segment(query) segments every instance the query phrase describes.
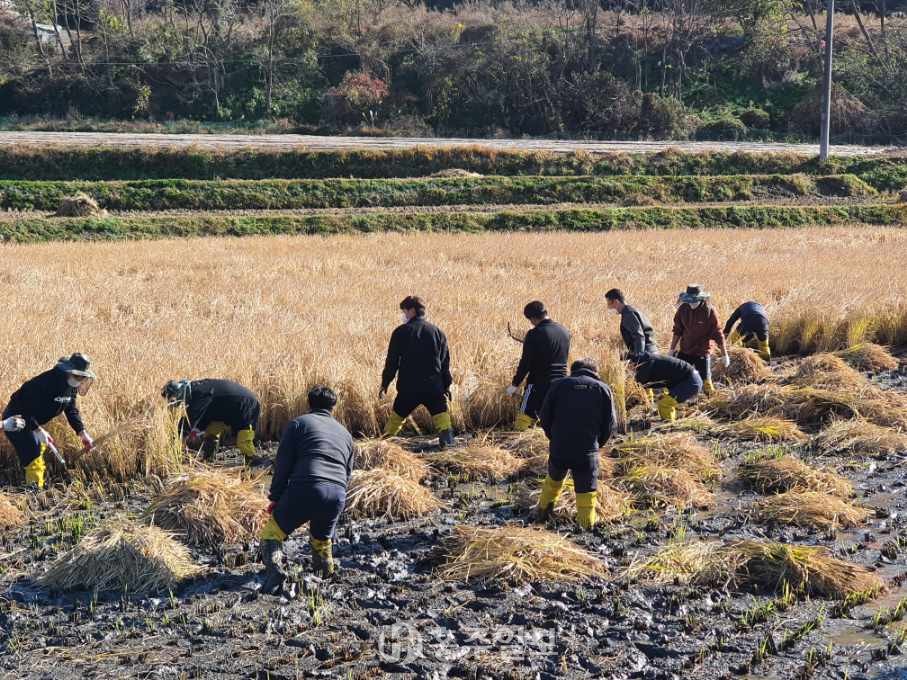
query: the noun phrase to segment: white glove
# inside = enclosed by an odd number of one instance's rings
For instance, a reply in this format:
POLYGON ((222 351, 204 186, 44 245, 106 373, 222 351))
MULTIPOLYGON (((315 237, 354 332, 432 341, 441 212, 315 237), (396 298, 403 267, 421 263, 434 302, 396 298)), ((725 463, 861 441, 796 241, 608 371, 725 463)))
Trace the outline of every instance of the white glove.
POLYGON ((505 390, 505 394, 509 397, 512 397, 518 393, 519 389, 517 386, 512 385, 508 385, 505 390))
POLYGON ((78 434, 83 444, 84 449, 86 452, 91 451, 94 447, 94 441, 90 435, 87 431, 84 430, 78 434))
POLYGON ((722 359, 723 365, 725 369, 729 368, 730 364, 730 358, 729 354, 725 353, 722 359))
POLYGON ((20 416, 12 416, 2 421, 2 430, 9 432, 17 432, 25 429, 26 424, 24 419, 20 416))

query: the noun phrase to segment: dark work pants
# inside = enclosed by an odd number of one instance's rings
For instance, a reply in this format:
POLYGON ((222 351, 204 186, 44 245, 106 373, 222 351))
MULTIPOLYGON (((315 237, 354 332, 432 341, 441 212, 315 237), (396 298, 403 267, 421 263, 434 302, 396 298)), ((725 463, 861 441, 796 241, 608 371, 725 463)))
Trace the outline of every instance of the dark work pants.
POLYGON ((597 490, 599 463, 599 451, 568 455, 558 455, 554 453, 549 454, 548 469, 548 476, 555 481, 560 481, 564 479, 568 471, 571 473, 574 483, 574 489, 576 493, 587 493, 597 490))
POLYGON ((550 383, 540 383, 536 384, 528 384, 525 389, 520 408, 520 411, 531 418, 536 419, 541 409, 550 386, 550 383))
POLYGON ((711 358, 709 355, 703 356, 693 356, 678 352, 677 358, 693 365, 704 383, 711 380, 711 358))
POLYGON ((308 522, 311 537, 321 540, 333 538, 339 518, 345 506, 346 498, 346 490, 342 485, 330 482, 313 482, 298 484, 290 484, 280 499, 273 512, 273 517, 280 529, 288 535, 304 524, 308 522))

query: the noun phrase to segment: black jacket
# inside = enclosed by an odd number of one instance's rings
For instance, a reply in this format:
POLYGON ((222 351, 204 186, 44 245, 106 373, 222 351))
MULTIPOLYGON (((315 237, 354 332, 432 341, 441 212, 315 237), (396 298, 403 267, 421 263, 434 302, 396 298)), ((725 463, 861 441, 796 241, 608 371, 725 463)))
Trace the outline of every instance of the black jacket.
POLYGON ((616 418, 611 390, 594 372, 583 369, 552 384, 549 390, 539 416, 543 428, 550 441, 550 451, 553 456, 569 458, 573 456, 597 451, 610 437, 615 424, 616 418))
POLYGON ((446 337, 441 330, 421 316, 413 319, 395 329, 391 337, 382 378, 382 387, 385 391, 397 376, 397 392, 414 393, 444 393, 450 388, 452 381, 450 370, 450 357, 446 337))
POLYGON ((187 417, 190 425, 200 430, 206 429, 209 424, 216 421, 225 423, 235 431, 251 426, 256 429, 260 411, 260 404, 256 395, 246 388, 232 381, 220 379, 205 379, 192 381, 186 405, 187 417))
POLYGON ((624 305, 621 315, 620 331, 623 340, 630 354, 656 353, 658 348, 654 338, 654 331, 647 317, 640 311, 629 305, 624 305))
POLYGON ((355 451, 352 435, 326 410, 315 410, 292 421, 284 433, 277 453, 269 496, 270 500, 277 502, 289 485, 322 482, 335 483, 346 488, 354 465, 355 451))
POLYGON ((34 430, 56 417, 61 413, 65 413, 67 420, 74 431, 78 433, 85 429, 76 401, 77 397, 77 389, 68 385, 68 374, 55 367, 24 383, 12 396, 3 416, 21 415, 25 420, 29 429, 34 430))
POLYGON ((642 355, 635 373, 635 378, 637 382, 648 387, 655 386, 662 386, 668 388, 678 385, 690 379, 696 371, 693 365, 675 357, 657 354, 642 355))
POLYGON ((729 335, 735 323, 739 320, 740 324, 738 331, 743 336, 758 333, 767 333, 769 326, 769 321, 765 308, 760 304, 754 301, 749 301, 742 304, 734 311, 725 324, 724 331, 725 336, 729 335))
POLYGON ((550 319, 545 319, 527 332, 523 344, 522 355, 512 382, 513 386, 519 386, 528 375, 528 384, 536 385, 549 383, 566 376, 571 337, 566 328, 550 319))

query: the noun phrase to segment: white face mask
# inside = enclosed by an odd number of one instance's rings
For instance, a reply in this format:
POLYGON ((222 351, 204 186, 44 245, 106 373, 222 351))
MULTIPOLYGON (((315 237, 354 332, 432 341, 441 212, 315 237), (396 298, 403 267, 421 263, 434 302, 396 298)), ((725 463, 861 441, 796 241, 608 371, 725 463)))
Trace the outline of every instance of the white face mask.
POLYGON ((695 309, 699 307, 701 305, 701 301, 695 301, 697 302, 689 303, 688 303, 691 309, 695 309))
POLYGON ((77 377, 71 375, 67 377, 67 382, 70 387, 74 388, 78 388, 82 381, 77 377))
POLYGON ((405 324, 409 321, 405 312, 401 312, 401 322, 405 324))

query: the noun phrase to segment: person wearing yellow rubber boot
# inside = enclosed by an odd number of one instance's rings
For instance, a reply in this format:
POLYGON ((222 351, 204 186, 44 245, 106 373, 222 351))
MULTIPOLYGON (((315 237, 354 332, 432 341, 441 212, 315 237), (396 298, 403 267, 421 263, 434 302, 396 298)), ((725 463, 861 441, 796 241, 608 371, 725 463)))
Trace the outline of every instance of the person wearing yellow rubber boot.
POLYGON ((570 367, 570 376, 554 382, 549 389, 539 414, 541 424, 549 440, 548 473, 543 483, 536 515, 537 521, 546 521, 563 487, 566 475, 569 471, 573 479, 577 511, 576 521, 582 529, 590 529, 597 523, 597 489, 600 448, 611 436, 616 420, 612 393, 609 387, 599 378, 596 365, 589 359, 575 361, 570 367))
POLYGON ((15 449, 24 470, 26 484, 37 489, 44 489, 46 468, 43 453, 54 446, 53 440, 42 426, 63 412, 71 428, 77 433, 86 451, 94 448, 93 440, 86 430, 77 405, 77 397, 87 394, 96 377, 90 369, 90 359, 82 354, 76 353, 68 357, 61 358, 53 368, 24 383, 11 397, 10 401, 3 413, 3 428, 8 439, 15 449))
POLYGON ((355 449, 352 435, 331 415, 338 398, 329 387, 317 386, 308 393, 309 413, 297 418, 288 425, 279 445, 269 494, 271 516, 260 534, 262 560, 267 568, 261 591, 270 594, 279 593, 287 576, 282 547, 289 534, 308 522, 314 572, 323 577, 333 576, 335 569, 332 546, 337 522, 345 506, 347 489, 355 460, 355 449))
POLYGON ((702 290, 701 285, 691 284, 678 297, 678 307, 674 317, 672 341, 670 347, 670 353, 694 366, 702 379, 704 393, 711 394, 715 391, 711 376, 711 343, 714 342, 720 350, 725 368, 729 367, 730 359, 715 309, 709 303, 710 295, 702 290))
POLYGON ((396 377, 397 394, 383 434, 387 437, 399 434, 407 417, 421 405, 428 409, 439 437, 439 446, 443 449, 454 444, 453 428, 448 405, 452 380, 450 369, 450 355, 445 334, 437 327, 427 321, 425 303, 418 296, 408 296, 400 304, 403 323, 395 329, 391 336, 378 397, 384 396, 396 377))
POLYGON ((764 361, 769 361, 771 357, 769 345, 769 320, 765 308, 756 301, 747 301, 740 305, 727 320, 724 329, 724 333, 731 345, 740 344, 757 352, 764 361), (739 321, 739 325, 734 330, 734 326, 739 321))
POLYGON ((566 328, 550 319, 544 304, 539 301, 533 301, 524 306, 524 315, 532 326, 523 340, 521 358, 511 384, 505 390, 507 396, 515 396, 524 380, 527 382, 515 422, 515 430, 524 431, 535 425, 537 417, 552 382, 566 376, 570 344, 570 334, 566 328))
POLYGON ((657 402, 657 408, 662 421, 673 422, 676 418, 677 406, 694 398, 702 391, 703 383, 700 375, 693 365, 676 357, 662 355, 643 353, 628 357, 629 367, 634 371, 636 381, 643 386, 660 392, 657 402))
POLYGON ((231 437, 235 437, 236 446, 243 455, 247 463, 252 464, 256 452, 254 441, 260 415, 260 403, 256 395, 246 388, 232 381, 219 379, 168 381, 161 393, 172 407, 183 406, 186 410, 186 422, 182 423, 182 429, 190 444, 202 440, 214 441, 220 443, 231 437))

